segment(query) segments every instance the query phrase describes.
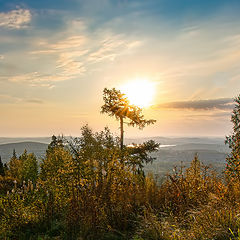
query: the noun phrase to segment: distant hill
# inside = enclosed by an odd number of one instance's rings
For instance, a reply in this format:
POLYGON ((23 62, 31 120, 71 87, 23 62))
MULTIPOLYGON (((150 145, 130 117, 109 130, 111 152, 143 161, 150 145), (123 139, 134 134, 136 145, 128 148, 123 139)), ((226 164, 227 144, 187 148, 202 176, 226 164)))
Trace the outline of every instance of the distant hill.
POLYGON ((3 163, 8 162, 10 159, 12 155, 13 151, 14 148, 18 156, 20 155, 24 152, 25 148, 28 152, 29 153, 33 153, 39 158, 43 157, 45 154, 48 144, 36 142, 16 142, 18 143, 14 143, 0 144, 0 155, 2 159, 3 163))
POLYGON ((157 159, 151 164, 146 165, 145 167, 145 171, 160 175, 162 177, 168 172, 172 170, 174 166, 180 166, 182 162, 185 167, 188 167, 194 156, 197 153, 201 162, 202 162, 206 165, 210 165, 216 170, 220 173, 224 170, 227 153, 223 152, 220 152, 216 150, 202 149, 196 149, 192 150, 184 149, 181 150, 179 145, 177 150, 172 147, 166 148, 162 148, 157 152, 151 155, 157 159))
MULTIPOLYGON (((228 153, 230 152, 228 147, 224 143, 224 138, 195 137, 194 138, 182 137, 178 138, 156 137, 153 138, 139 138, 125 139, 125 144, 137 143, 141 143, 147 140, 152 139, 161 144, 162 148, 160 148, 157 152, 152 154, 156 159, 152 164, 148 164, 145 168, 145 172, 152 172, 161 176, 162 177, 168 172, 172 170, 175 165, 180 166, 182 161, 187 167, 197 152, 201 161, 205 164, 211 164, 218 172, 222 172, 225 166, 225 160, 228 153)), ((51 137, 42 137, 40 138, 0 138, 0 155, 2 158, 3 162, 8 162, 12 155, 13 149, 15 149, 18 155, 22 154, 25 148, 29 152, 33 152, 39 158, 44 156, 48 145, 51 141, 51 137)))
POLYGON ((16 138, 0 137, 0 144, 15 143, 13 144, 17 143, 28 142, 33 142, 49 144, 51 141, 51 137, 34 137, 16 138))
POLYGON ((147 140, 152 139, 161 144, 159 151, 157 151, 151 155, 157 159, 153 163, 145 166, 145 171, 154 173, 152 174, 157 174, 160 178, 165 176, 167 172, 170 172, 174 166, 180 166, 182 161, 184 166, 188 167, 193 158, 196 153, 198 153, 200 161, 207 165, 211 165, 213 169, 217 170, 219 174, 224 170, 226 162, 225 160, 227 155, 230 151, 229 147, 224 143, 224 138, 204 137, 176 137, 178 138, 170 137, 171 138, 163 137, 156 137, 152 138, 146 138, 130 139, 126 139, 125 144, 137 143, 141 143, 147 140))
POLYGON ((226 139, 219 137, 151 137, 148 137, 144 138, 129 138, 124 141, 127 143, 133 143, 131 142, 140 143, 151 139, 164 145, 174 145, 193 144, 216 144, 220 145, 225 146, 224 141, 226 139))

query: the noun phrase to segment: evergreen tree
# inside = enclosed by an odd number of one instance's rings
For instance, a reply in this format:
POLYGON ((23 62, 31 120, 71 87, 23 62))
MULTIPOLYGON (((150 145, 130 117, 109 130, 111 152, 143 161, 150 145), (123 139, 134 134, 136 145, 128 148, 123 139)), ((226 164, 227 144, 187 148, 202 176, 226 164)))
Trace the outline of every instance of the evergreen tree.
POLYGON ((51 151, 56 148, 63 148, 63 137, 56 137, 54 134, 52 137, 52 140, 48 146, 47 152, 51 151))
POLYGON ((19 157, 19 159, 16 155, 16 153, 14 149, 13 151, 13 155, 9 163, 9 171, 8 171, 10 176, 15 178, 21 181, 26 180, 24 181, 30 180, 34 182, 36 181, 38 174, 38 165, 37 160, 34 154, 32 153, 28 154, 26 148, 23 153, 19 157))
POLYGON ((7 163, 5 163, 3 169, 4 167, 4 172, 6 176, 9 170, 7 163))
POLYGON ((1 159, 1 155, 0 158, 0 176, 5 176, 4 166, 2 160, 1 159))
POLYGON ((13 154, 9 162, 9 170, 8 172, 11 177, 16 178, 20 180, 21 178, 22 163, 21 162, 18 158, 16 154, 15 148, 13 151, 13 154))
POLYGON ((30 180, 34 182, 36 182, 38 175, 38 165, 36 157, 33 153, 27 154, 26 150, 21 157, 20 155, 20 158, 22 162, 22 180, 26 180, 24 181, 30 180))
POLYGON ((155 142, 154 140, 149 140, 145 142, 144 142, 141 144, 132 144, 132 146, 128 147, 127 150, 129 153, 129 161, 131 164, 132 165, 136 167, 137 172, 142 173, 143 173, 143 170, 144 164, 152 163, 156 158, 149 155, 150 153, 158 151, 160 144, 155 142))
POLYGON ((123 138, 124 132, 123 128, 124 120, 127 119, 130 121, 126 123, 130 126, 136 126, 140 129, 142 129, 147 125, 153 124, 157 121, 156 120, 150 119, 151 120, 146 120, 142 114, 142 109, 134 105, 130 105, 129 101, 125 96, 125 94, 123 94, 118 90, 114 89, 116 88, 110 89, 104 88, 103 92, 103 96, 104 104, 101 108, 101 113, 105 113, 109 115, 110 116, 115 116, 116 119, 119 120, 120 124, 120 146, 122 150, 123 148, 123 138))
POLYGON ((51 143, 48 145, 48 149, 46 151, 46 156, 43 160, 40 166, 41 170, 40 173, 40 177, 42 180, 53 179, 54 179, 59 169, 66 167, 66 161, 71 157, 69 153, 66 149, 64 149, 63 141, 63 137, 57 137, 53 135, 51 143))
POLYGON ((226 170, 229 175, 240 179, 240 95, 234 99, 235 101, 235 106, 233 110, 231 118, 231 122, 233 123, 233 134, 229 136, 226 137, 226 139, 225 143, 229 145, 229 147, 231 150, 231 152, 226 159, 227 163, 226 170))

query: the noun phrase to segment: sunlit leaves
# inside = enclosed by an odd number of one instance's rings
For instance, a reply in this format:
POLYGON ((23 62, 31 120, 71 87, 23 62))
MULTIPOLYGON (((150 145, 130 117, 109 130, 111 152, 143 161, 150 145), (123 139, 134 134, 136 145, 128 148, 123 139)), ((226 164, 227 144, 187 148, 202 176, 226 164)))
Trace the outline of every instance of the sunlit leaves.
POLYGON ((233 124, 233 134, 229 136, 226 137, 226 142, 231 150, 230 156, 229 154, 227 158, 226 172, 229 176, 236 177, 240 180, 240 94, 239 96, 235 98, 235 106, 231 117, 231 121, 233 124))

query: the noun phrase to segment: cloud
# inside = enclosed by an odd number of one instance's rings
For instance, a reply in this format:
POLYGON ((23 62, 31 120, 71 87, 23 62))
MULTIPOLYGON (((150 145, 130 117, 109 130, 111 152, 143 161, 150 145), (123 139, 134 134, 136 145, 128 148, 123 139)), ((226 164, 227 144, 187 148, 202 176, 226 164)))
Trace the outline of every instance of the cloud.
POLYGON ((194 114, 188 114, 184 115, 184 119, 191 120, 198 120, 196 121, 203 120, 223 120, 230 119, 231 115, 231 113, 230 111, 222 110, 219 110, 215 111, 206 111, 199 114, 200 113, 194 114))
POLYGON ((41 50, 31 51, 30 54, 38 55, 41 54, 51 54, 56 53, 56 50, 50 49, 48 50, 41 50))
POLYGON ((62 75, 41 74, 37 72, 33 72, 31 73, 23 74, 10 77, 8 80, 11 82, 20 83, 27 83, 31 85, 32 86, 38 86, 51 88, 55 86, 52 85, 48 83, 51 82, 55 82, 62 81, 66 80, 67 77, 62 75))
POLYGON ((9 104, 18 103, 22 101, 22 98, 15 97, 10 95, 4 94, 0 94, 0 104, 7 104, 5 103, 9 104))
POLYGON ((28 103, 39 104, 43 104, 44 102, 40 99, 34 98, 30 99, 26 99, 22 98, 9 95, 5 94, 0 94, 0 104, 17 104, 28 103))
POLYGON ((31 19, 32 16, 30 11, 27 9, 16 9, 18 10, 13 10, 9 12, 5 13, 0 13, 0 27, 2 27, 12 29, 17 29, 26 28, 28 23, 30 23, 31 19))
POLYGON ((4 55, 0 55, 0 60, 3 60, 4 59, 4 55))
POLYGON ((221 109, 222 110, 233 109, 234 105, 233 100, 232 98, 221 98, 217 99, 199 100, 188 101, 184 101, 170 102, 157 105, 152 108, 159 109, 181 109, 200 110, 201 110, 221 109))
POLYGON ((77 53, 81 53, 81 51, 79 51, 80 48, 84 46, 84 45, 87 41, 87 36, 83 35, 72 35, 74 36, 65 37, 65 39, 58 41, 57 41, 54 43, 50 43, 46 40, 39 41, 38 40, 37 45, 40 49, 31 51, 30 54, 38 55, 45 54, 50 54, 66 52, 64 53, 68 54, 66 53, 71 53, 74 49, 77 53))
POLYGON ((109 33, 100 42, 100 44, 95 47, 95 50, 90 53, 88 57, 88 61, 93 62, 99 62, 105 60, 113 60, 125 50, 127 50, 134 47, 138 47, 140 45, 140 41, 129 41, 125 39, 125 36, 120 35, 116 34, 116 35, 109 33))
POLYGON ((30 103, 39 104, 43 104, 44 102, 42 100, 38 99, 28 99, 26 100, 25 101, 25 102, 30 103))
POLYGON ((86 43, 86 37, 81 35, 79 36, 73 36, 69 37, 66 39, 58 42, 54 44, 49 45, 49 48, 57 50, 66 50, 70 48, 72 49, 73 48, 77 48, 81 47, 84 43, 85 41, 86 43))
POLYGON ((33 49, 28 53, 34 56, 34 59, 40 59, 47 57, 52 58, 50 59, 56 62, 50 62, 52 75, 50 73, 46 74, 41 73, 30 73, 16 76, 9 78, 9 81, 14 82, 22 82, 29 83, 33 86, 37 86, 44 82, 52 83, 53 82, 68 80, 78 77, 89 71, 94 71, 95 65, 92 65, 106 61, 114 61, 115 58, 125 53, 129 50, 140 46, 141 41, 132 39, 128 39, 124 34, 116 34, 108 30, 103 32, 97 31, 87 32, 86 28, 82 28, 81 34, 75 34, 71 30, 69 36, 67 34, 60 40, 54 41, 50 39, 45 39, 37 40, 35 44, 35 49, 33 49))
POLYGON ((61 70, 63 75, 68 76, 75 76, 75 75, 84 73, 86 70, 84 66, 83 62, 82 62, 78 60, 81 56, 85 55, 88 51, 89 50, 82 50, 84 51, 79 51, 65 52, 60 54, 58 59, 56 68, 61 70))

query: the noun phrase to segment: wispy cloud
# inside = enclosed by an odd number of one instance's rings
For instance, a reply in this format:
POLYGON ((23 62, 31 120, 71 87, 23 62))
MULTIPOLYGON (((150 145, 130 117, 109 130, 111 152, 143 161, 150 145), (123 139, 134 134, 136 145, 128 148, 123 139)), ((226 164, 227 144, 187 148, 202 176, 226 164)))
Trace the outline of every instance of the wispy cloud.
POLYGON ((0 94, 0 104, 20 104, 25 103, 38 104, 42 104, 44 103, 43 100, 36 98, 24 98, 24 97, 22 98, 10 95, 4 94, 0 94))
POLYGON ((189 101, 180 101, 164 103, 154 106, 155 109, 182 109, 201 110, 221 109, 223 109, 221 110, 232 109, 234 106, 233 99, 231 98, 220 98, 218 99, 199 100, 189 101))
POLYGON ((184 115, 184 118, 187 120, 198 120, 196 121, 203 120, 224 120, 228 119, 229 120, 231 116, 231 112, 230 111, 222 110, 218 110, 216 111, 207 111, 199 113, 199 112, 195 114, 188 114, 184 115))
POLYGON ((27 26, 30 22, 32 17, 31 12, 27 9, 16 9, 18 10, 14 10, 5 13, 3 12, 0 13, 0 27, 2 27, 12 29, 19 29, 27 27, 27 26))
POLYGON ((89 51, 87 50, 80 51, 76 50, 77 51, 66 52, 60 53, 57 62, 57 66, 55 67, 61 71, 63 75, 67 76, 71 77, 70 76, 74 77, 75 75, 84 73, 86 70, 83 62, 79 61, 79 58, 86 54, 89 51))
POLYGON ((140 41, 130 41, 126 40, 126 37, 121 35, 115 35, 111 33, 105 37, 105 38, 101 40, 100 44, 96 46, 95 50, 90 53, 88 57, 88 61, 97 62, 99 62, 105 60, 114 60, 117 56, 121 54, 122 51, 127 50, 131 48, 137 47, 141 44, 140 41))
POLYGON ((44 102, 40 99, 27 99, 24 101, 28 103, 39 104, 43 104, 44 102))
POLYGON ((0 104, 7 104, 5 103, 9 104, 9 103, 11 104, 18 103, 22 101, 22 98, 16 97, 10 95, 4 94, 0 94, 0 104))
MULTIPOLYGON (((141 41, 132 39, 128 39, 125 35, 116 34, 108 30, 104 33, 96 31, 90 32, 84 32, 85 28, 81 27, 82 33, 77 35, 73 33, 69 30, 71 34, 60 40, 55 41, 46 39, 42 39, 36 42, 35 48, 28 52, 36 59, 39 59, 50 56, 56 61, 51 63, 52 66, 51 73, 49 71, 47 74, 36 72, 13 76, 9 78, 9 81, 27 83, 33 86, 43 86, 42 83, 51 83, 59 81, 69 80, 83 75, 85 72, 94 71, 93 65, 105 61, 113 61, 117 57, 136 47, 140 46, 141 41)), ((68 28, 73 30, 74 33, 75 25, 68 28)))
POLYGON ((54 86, 48 83, 51 82, 55 82, 62 81, 66 80, 66 76, 60 75, 42 74, 37 72, 33 72, 31 73, 23 74, 10 77, 8 80, 11 82, 22 83, 27 83, 32 86, 39 86, 44 87, 51 88, 54 86))
POLYGON ((82 46, 86 41, 86 37, 81 35, 79 37, 79 35, 77 36, 73 36, 69 37, 66 39, 58 42, 54 44, 50 44, 49 47, 50 49, 61 50, 65 50, 74 48, 78 48, 82 46))

